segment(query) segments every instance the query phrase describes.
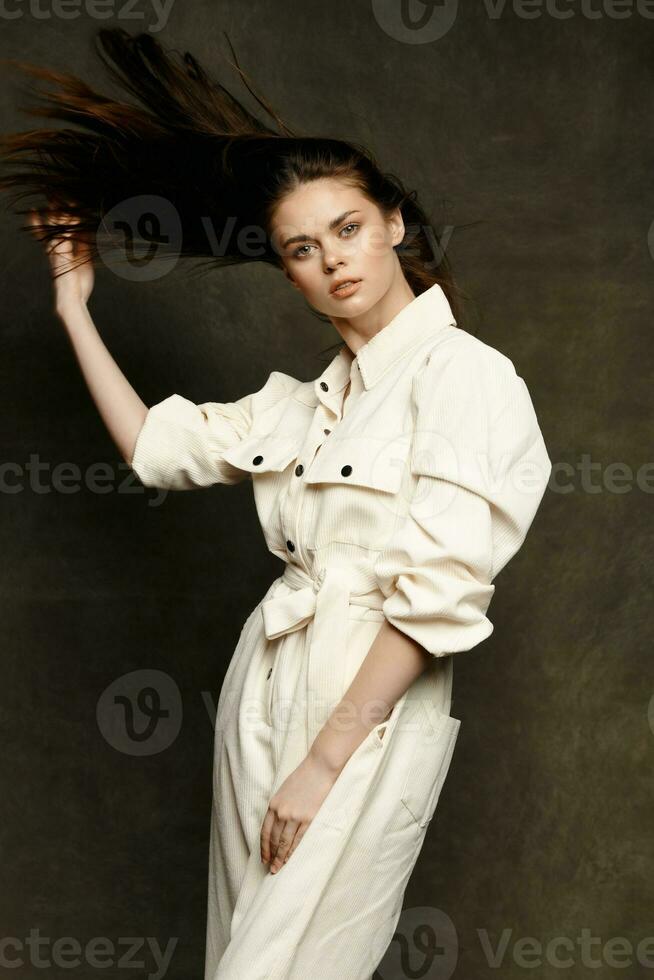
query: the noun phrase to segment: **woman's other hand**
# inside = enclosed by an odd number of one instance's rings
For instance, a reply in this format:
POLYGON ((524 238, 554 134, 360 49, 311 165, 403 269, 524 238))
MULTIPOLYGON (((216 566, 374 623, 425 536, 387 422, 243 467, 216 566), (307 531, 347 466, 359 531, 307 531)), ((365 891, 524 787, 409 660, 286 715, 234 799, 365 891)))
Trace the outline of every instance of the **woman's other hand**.
MULTIPOLYGON (((95 277, 89 246, 72 233, 67 233, 44 242, 44 247, 49 260, 55 295, 54 302, 55 312, 60 315, 75 307, 85 306, 93 290, 95 277)), ((44 218, 38 210, 32 210, 29 217, 29 223, 33 229, 33 234, 40 240, 38 225, 49 224, 72 223, 70 216, 63 214, 46 214, 44 218)))
POLYGON ((285 780, 271 799, 262 826, 260 837, 261 860, 268 865, 271 861, 270 872, 275 874, 291 856, 336 780, 338 772, 311 756, 307 756, 302 762, 285 780))

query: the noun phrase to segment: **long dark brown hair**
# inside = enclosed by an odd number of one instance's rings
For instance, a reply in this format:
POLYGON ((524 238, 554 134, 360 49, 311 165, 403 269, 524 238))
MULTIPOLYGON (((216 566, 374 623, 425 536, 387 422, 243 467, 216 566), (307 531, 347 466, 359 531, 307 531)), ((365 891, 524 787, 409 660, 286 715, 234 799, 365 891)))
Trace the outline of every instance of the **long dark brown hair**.
MULTIPOLYGON (((255 92, 229 44, 236 64, 230 63, 275 126, 268 126, 244 107, 222 84, 211 77, 189 51, 174 59, 148 32, 132 36, 122 28, 104 28, 95 35, 96 50, 112 78, 135 103, 100 94, 76 76, 13 59, 1 59, 28 75, 54 86, 54 91, 29 89, 39 102, 21 107, 27 113, 72 124, 78 128, 44 128, 0 136, 0 161, 5 169, 0 185, 14 207, 33 194, 48 202, 38 209, 43 216, 58 215, 59 224, 22 225, 45 242, 59 235, 73 234, 88 246, 87 260, 124 250, 127 224, 132 246, 156 246, 157 256, 194 257, 202 268, 257 261, 282 267, 281 257, 269 234, 271 216, 282 198, 301 183, 324 177, 336 177, 361 191, 386 216, 399 205, 407 232, 397 251, 404 275, 416 296, 436 283, 441 285, 456 318, 460 322, 459 290, 437 233, 416 198, 394 174, 382 171, 369 150, 353 141, 294 134, 265 99, 255 92), (152 219, 152 201, 161 200, 175 216, 176 234, 167 234, 160 222, 115 222, 117 209, 145 199, 152 219), (261 231, 252 248, 252 229, 261 231)), ((15 210, 20 214, 30 214, 31 208, 15 210)))

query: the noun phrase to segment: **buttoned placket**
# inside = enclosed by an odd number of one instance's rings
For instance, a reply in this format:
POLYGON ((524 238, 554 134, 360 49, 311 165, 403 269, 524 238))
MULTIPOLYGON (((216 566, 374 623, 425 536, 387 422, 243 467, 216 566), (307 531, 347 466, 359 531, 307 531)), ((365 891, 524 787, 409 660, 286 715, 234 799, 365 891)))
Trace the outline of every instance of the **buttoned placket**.
POLYGON ((349 375, 350 390, 344 405, 344 398, 347 381, 337 381, 331 390, 330 383, 324 375, 314 383, 318 402, 308 433, 296 461, 285 499, 280 509, 283 529, 286 536, 286 546, 290 561, 308 570, 308 558, 302 547, 302 533, 301 520, 306 518, 304 511, 307 496, 313 498, 317 490, 301 478, 334 427, 339 423, 363 389, 357 359, 352 359, 349 375))

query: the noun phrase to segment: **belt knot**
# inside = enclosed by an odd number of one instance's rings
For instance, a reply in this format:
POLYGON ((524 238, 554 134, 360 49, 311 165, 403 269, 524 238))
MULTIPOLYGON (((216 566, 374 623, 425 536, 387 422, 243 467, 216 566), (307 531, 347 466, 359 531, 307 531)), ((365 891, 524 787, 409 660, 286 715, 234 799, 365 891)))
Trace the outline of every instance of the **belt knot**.
POLYGON ((307 751, 326 719, 320 720, 313 709, 316 701, 327 702, 331 712, 342 696, 342 670, 338 666, 344 664, 347 645, 350 595, 350 581, 346 568, 323 566, 314 576, 288 563, 281 579, 292 590, 279 589, 268 599, 261 603, 265 635, 270 641, 313 623, 307 666, 307 751))
POLYGON ((354 572, 347 568, 336 566, 322 566, 314 576, 298 566, 288 563, 280 580, 291 589, 277 589, 271 597, 261 604, 266 639, 272 640, 305 627, 312 622, 307 669, 307 719, 308 749, 326 719, 315 719, 316 712, 311 709, 315 702, 328 703, 331 711, 342 698, 348 638, 349 606, 352 601, 373 608, 381 609, 384 597, 376 587, 372 572, 360 574, 358 584, 363 586, 361 593, 353 587, 354 572))

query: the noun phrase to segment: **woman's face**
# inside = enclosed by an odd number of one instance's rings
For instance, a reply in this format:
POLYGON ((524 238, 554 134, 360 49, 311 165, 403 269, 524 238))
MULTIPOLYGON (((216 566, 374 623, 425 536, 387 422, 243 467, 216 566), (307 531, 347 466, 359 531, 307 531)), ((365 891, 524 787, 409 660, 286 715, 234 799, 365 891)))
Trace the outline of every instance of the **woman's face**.
POLYGON ((399 208, 386 220, 378 207, 357 189, 335 178, 321 178, 301 185, 283 199, 274 212, 271 229, 274 246, 281 258, 285 274, 291 283, 299 289, 312 307, 333 318, 353 318, 366 312, 386 294, 398 273, 399 261, 393 247, 403 240, 405 229, 399 208), (334 287, 340 280, 358 280, 358 285, 349 295, 333 292, 334 287))

